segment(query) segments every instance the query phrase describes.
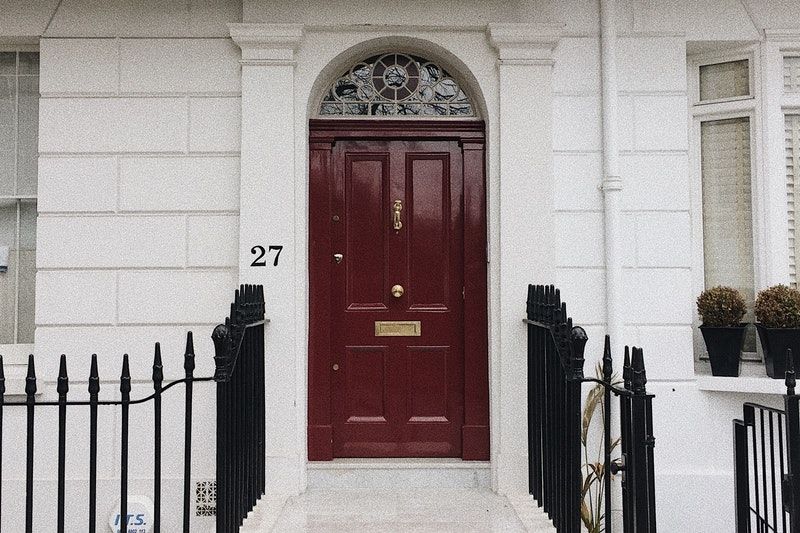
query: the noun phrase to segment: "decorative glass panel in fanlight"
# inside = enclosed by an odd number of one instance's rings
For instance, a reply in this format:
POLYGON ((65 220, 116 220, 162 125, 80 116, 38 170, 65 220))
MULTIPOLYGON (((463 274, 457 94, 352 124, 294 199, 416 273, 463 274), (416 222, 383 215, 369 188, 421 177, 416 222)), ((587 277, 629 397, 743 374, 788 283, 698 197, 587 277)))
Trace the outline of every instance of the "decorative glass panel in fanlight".
POLYGON ((320 115, 359 116, 415 116, 420 117, 475 116, 474 109, 469 98, 454 78, 437 64, 418 56, 399 53, 391 53, 372 57, 356 64, 336 80, 323 97, 319 111, 320 115))

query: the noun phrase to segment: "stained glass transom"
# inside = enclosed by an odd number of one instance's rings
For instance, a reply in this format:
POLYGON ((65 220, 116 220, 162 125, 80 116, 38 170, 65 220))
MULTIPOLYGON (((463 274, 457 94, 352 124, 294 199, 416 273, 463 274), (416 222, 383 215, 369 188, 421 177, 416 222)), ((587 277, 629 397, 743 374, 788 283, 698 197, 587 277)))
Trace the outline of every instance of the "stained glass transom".
POLYGON ((320 115, 361 116, 474 116, 474 109, 467 95, 451 75, 435 63, 417 56, 398 53, 391 53, 372 57, 355 65, 336 80, 324 96, 320 108, 320 115))

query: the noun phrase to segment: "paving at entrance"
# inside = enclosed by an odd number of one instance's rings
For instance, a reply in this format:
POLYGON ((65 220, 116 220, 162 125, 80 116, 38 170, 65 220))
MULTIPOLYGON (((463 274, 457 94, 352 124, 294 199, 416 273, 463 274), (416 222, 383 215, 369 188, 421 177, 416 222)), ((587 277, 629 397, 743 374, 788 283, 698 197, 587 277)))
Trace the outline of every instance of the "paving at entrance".
POLYGON ((286 501, 272 528, 266 526, 252 531, 297 532, 495 532, 554 531, 551 528, 532 528, 523 524, 508 499, 485 489, 430 489, 392 490, 380 489, 336 490, 310 489, 309 491, 286 501))

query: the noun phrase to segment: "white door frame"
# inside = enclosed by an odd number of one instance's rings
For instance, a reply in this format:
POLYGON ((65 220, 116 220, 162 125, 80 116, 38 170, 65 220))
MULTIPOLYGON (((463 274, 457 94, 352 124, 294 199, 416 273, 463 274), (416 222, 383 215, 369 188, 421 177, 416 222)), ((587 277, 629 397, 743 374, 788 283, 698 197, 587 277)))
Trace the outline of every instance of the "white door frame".
POLYGON ((489 24, 485 26, 305 26, 297 24, 230 23, 231 38, 242 48, 242 100, 239 262, 240 283, 264 284, 267 313, 271 321, 266 331, 266 465, 269 492, 295 494, 305 490, 307 466, 308 218, 308 119, 313 117, 321 91, 349 64, 380 49, 394 48, 417 52, 441 63, 465 84, 486 124, 488 185, 490 414, 492 489, 504 494, 527 493, 527 431, 525 367, 526 330, 522 322, 527 284, 554 282, 552 110, 552 77, 553 51, 564 28, 558 24, 489 24), (279 267, 252 268, 251 246, 284 245, 279 267))

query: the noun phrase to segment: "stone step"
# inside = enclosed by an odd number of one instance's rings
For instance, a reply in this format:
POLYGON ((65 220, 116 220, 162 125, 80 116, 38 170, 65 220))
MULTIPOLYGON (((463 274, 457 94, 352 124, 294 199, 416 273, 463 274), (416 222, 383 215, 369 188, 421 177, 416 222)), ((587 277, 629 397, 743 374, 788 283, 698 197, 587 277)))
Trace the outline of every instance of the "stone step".
POLYGON ((322 489, 350 489, 373 488, 400 489, 423 488, 457 488, 470 489, 491 487, 491 470, 488 462, 471 462, 458 459, 420 459, 408 460, 386 459, 338 459, 333 461, 323 462, 310 462, 308 468, 308 487, 322 489))
POLYGON ((463 531, 554 533, 555 529, 528 495, 508 499, 483 488, 464 489, 442 488, 371 489, 318 489, 310 488, 306 493, 288 498, 262 498, 241 529, 241 533, 325 532, 373 530, 405 532, 409 530, 442 532, 463 531))

